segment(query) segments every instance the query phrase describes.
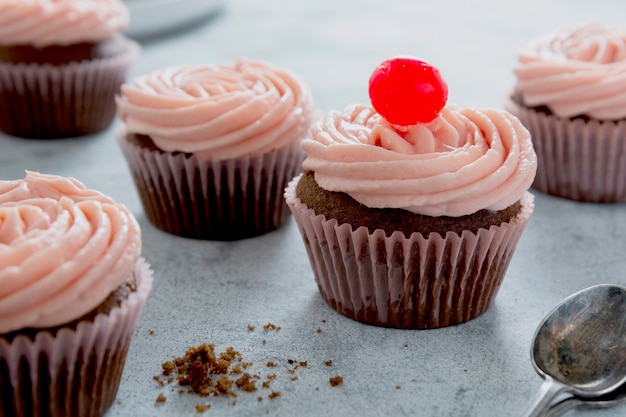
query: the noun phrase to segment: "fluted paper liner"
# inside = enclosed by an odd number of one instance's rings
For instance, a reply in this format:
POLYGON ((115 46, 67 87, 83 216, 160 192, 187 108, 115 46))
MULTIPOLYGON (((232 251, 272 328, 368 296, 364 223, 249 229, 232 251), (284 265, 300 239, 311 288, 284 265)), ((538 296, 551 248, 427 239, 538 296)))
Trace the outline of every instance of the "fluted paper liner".
POLYGON ((126 38, 127 47, 125 52, 117 56, 69 63, 64 65, 12 63, 0 63, 0 130, 8 134, 19 137, 47 139, 81 136, 101 131, 110 125, 116 113, 115 97, 139 54, 140 48, 136 42, 126 38))
POLYGON ((379 326, 417 329, 438 328, 466 322, 477 317, 487 310, 494 300, 520 237, 534 209, 534 197, 526 191, 521 201, 522 209, 515 219, 503 224, 480 230, 476 233, 465 231, 460 235, 449 231, 444 238, 436 232, 427 237, 415 232, 407 239, 402 232, 394 232, 389 238, 381 228, 370 233, 366 227, 360 227, 353 231, 350 224, 338 225, 337 221, 316 213, 296 197, 295 189, 300 176, 291 181, 285 192, 286 200, 301 233, 320 293, 325 300, 337 311, 356 320, 379 326))
POLYGON ((127 353, 138 318, 152 287, 152 271, 144 260, 140 259, 135 268, 136 291, 108 314, 99 314, 91 321, 80 322, 75 329, 63 328, 54 335, 44 330, 40 331, 33 340, 23 335, 17 336, 10 342, 0 337, 0 415, 16 417, 69 417, 101 416, 112 404, 117 392, 127 353))
POLYGON ((591 120, 562 118, 523 107, 509 99, 506 104, 507 110, 517 116, 530 132, 538 160, 537 172, 533 187, 538 190, 554 195, 574 200, 592 202, 626 202, 626 120, 614 121, 591 120))
POLYGON ((167 232, 184 237, 212 240, 236 240, 260 235, 278 228, 289 215, 282 193, 290 179, 300 172, 304 154, 297 141, 289 146, 254 157, 244 157, 219 161, 202 160, 191 154, 151 150, 129 142, 124 127, 118 133, 118 141, 127 161, 144 208, 149 219, 155 226, 167 232))

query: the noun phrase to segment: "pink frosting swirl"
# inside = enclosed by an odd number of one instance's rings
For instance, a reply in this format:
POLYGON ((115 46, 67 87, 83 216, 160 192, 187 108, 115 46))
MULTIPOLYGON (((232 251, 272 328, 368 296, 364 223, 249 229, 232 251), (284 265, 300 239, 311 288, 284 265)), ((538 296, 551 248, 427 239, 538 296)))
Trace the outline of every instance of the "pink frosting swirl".
POLYGON ((343 110, 330 112, 324 119, 313 126, 310 137, 301 144, 309 155, 303 164, 303 169, 314 171, 317 183, 324 189, 346 193, 359 202, 371 208, 399 208, 423 215, 456 217, 471 214, 482 209, 501 210, 517 202, 532 183, 536 170, 536 157, 529 134, 516 117, 504 111, 467 109, 446 106, 432 122, 402 128, 390 125, 369 106, 355 104, 343 110))
POLYGON ((207 160, 223 160, 247 155, 254 156, 280 148, 299 139, 306 133, 312 118, 312 98, 307 85, 298 77, 289 71, 261 62, 240 59, 230 65, 206 65, 184 66, 163 69, 138 78, 131 84, 122 86, 122 96, 117 99, 120 118, 124 121, 128 132, 148 135, 161 150, 193 153, 199 158, 207 160))
POLYGON ((139 227, 135 219, 127 209, 101 193, 86 189, 83 184, 74 179, 28 172, 25 180, 11 181, 0 181, 0 334, 28 327, 41 328, 57 326, 72 321, 92 310, 129 277, 140 255, 141 239, 139 227))
POLYGON ((557 116, 566 117, 586 115, 596 119, 605 120, 622 119, 626 117, 626 28, 622 28, 597 24, 587 24, 566 27, 535 39, 519 52, 519 65, 513 70, 518 80, 514 90, 522 94, 526 105, 530 106, 547 105, 557 116))
POLYGON ((98 42, 109 38, 123 29, 127 24, 129 17, 128 10, 122 0, 5 0, 0 2, 0 44, 7 45, 21 45, 25 44, 38 46, 61 45, 73 44, 83 42, 98 42))

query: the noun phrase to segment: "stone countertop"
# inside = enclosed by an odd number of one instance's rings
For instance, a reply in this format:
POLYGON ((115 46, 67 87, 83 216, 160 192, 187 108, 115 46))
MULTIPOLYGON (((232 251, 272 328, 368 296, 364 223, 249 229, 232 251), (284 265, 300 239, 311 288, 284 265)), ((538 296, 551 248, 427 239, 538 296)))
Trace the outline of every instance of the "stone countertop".
MULTIPOLYGON (((74 177, 130 207, 143 227, 144 255, 155 271, 154 289, 138 324, 116 401, 105 417, 198 416, 195 404, 212 404, 206 415, 235 416, 350 416, 493 417, 521 415, 542 381, 531 365, 529 352, 532 336, 541 319, 564 297, 597 283, 626 284, 626 206, 578 203, 535 192, 537 206, 514 256, 494 305, 482 316, 468 323, 444 329, 418 331, 378 328, 353 321, 332 310, 319 296, 298 230, 291 218, 280 230, 256 238, 233 242, 196 241, 165 234, 149 224, 144 214, 123 157, 115 141, 116 122, 107 131, 88 137, 50 141, 27 140, 0 136, 0 179, 22 179, 25 169, 74 177), (213 343, 220 352, 231 346, 242 353, 244 360, 254 363, 249 370, 262 376, 277 374, 269 389, 240 394, 237 398, 206 398, 180 393, 174 383, 161 388, 152 378, 160 373, 160 364, 202 343, 213 343), (331 388, 330 377, 342 375, 344 384, 331 388), (279 331, 262 329, 269 322, 281 327, 279 331), (295 367, 289 360, 306 361, 306 366, 295 367), (155 401, 161 392, 168 398, 163 404, 155 401), (272 400, 267 397, 273 391, 280 391, 280 397, 272 400)), ((130 77, 166 66, 186 63, 229 62, 240 56, 265 60, 293 69, 310 83, 318 108, 324 111, 367 99, 367 81, 373 68, 384 59, 397 54, 419 55, 440 68, 450 87, 450 103, 479 107, 500 107, 513 82, 512 72, 518 48, 534 37, 564 24, 591 21, 618 23, 615 16, 626 16, 626 3, 609 0, 588 1, 568 0, 514 2, 445 0, 435 2, 322 0, 306 2, 232 0, 225 2, 219 13, 184 30, 142 40, 143 52, 130 77)), ((567 415, 615 417, 626 415, 625 405, 604 411, 574 411, 567 415)))

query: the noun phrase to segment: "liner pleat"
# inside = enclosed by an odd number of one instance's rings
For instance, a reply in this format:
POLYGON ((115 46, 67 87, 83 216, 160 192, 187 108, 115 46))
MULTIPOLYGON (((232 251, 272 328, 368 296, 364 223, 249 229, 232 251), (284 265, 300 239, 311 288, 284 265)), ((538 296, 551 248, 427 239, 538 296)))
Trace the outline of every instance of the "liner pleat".
POLYGON ((86 135, 100 131, 108 127, 114 118, 116 110, 115 97, 139 54, 140 48, 136 42, 126 38, 127 47, 125 52, 115 57, 95 59, 61 65, 12 63, 0 62, 0 130, 8 134, 21 137, 48 139, 86 135))
POLYGON ((118 142, 127 161, 145 211, 150 221, 161 230, 184 237, 212 240, 235 240, 256 236, 277 229, 289 215, 282 193, 290 179, 300 172, 304 153, 297 142, 289 146, 254 157, 245 157, 220 161, 209 161, 200 159, 191 154, 153 150, 139 146, 127 140, 125 129, 118 131, 118 142))
POLYGON ((100 416, 112 405, 118 389, 127 353, 138 319, 152 286, 152 271, 144 260, 140 259, 135 268, 136 291, 108 314, 99 314, 91 321, 80 322, 75 329, 62 328, 54 335, 43 329, 32 339, 20 334, 11 341, 0 338, 0 416, 23 417, 55 417, 70 416, 75 417, 100 416))
POLYGON ((534 197, 526 191, 521 201, 522 209, 515 219, 487 229, 479 229, 477 233, 465 231, 460 235, 449 231, 444 238, 435 232, 426 237, 417 232, 406 238, 402 232, 395 232, 387 237, 381 228, 370 233, 365 226, 353 230, 350 224, 340 224, 335 220, 316 213, 296 197, 297 176, 289 184, 285 191, 285 198, 298 226, 322 297, 337 311, 356 320, 379 326, 419 329, 444 327, 469 321, 479 316, 490 307, 499 289, 518 241, 534 209, 534 197))
POLYGON ((562 118, 526 108, 508 100, 507 109, 517 116, 530 132, 538 160, 537 173, 533 187, 545 193, 579 201, 612 203, 626 201, 626 120, 606 121, 562 118))

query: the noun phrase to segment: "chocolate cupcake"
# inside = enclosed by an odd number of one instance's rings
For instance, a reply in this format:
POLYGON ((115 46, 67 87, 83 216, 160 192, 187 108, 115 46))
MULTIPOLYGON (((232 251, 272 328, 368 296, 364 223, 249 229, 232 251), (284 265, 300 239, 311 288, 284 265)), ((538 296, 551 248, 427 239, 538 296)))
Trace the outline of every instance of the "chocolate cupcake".
POLYGON ((120 34, 128 20, 128 11, 122 0, 65 0, 52 2, 42 1, 0 2, 0 130, 10 135, 28 138, 57 138, 87 135, 108 128, 115 115, 115 96, 139 53, 139 45, 120 34))
POLYGON ((517 79, 514 89, 507 103, 507 109, 518 117, 531 133, 538 158, 537 175, 533 187, 549 194, 580 201, 609 203, 626 201, 626 67, 626 28, 594 24, 584 24, 565 27, 535 39, 520 51, 518 64, 514 71, 517 79))
POLYGON ((292 72, 263 62, 241 59, 231 64, 183 66, 159 70, 141 77, 122 87, 122 94, 118 99, 119 115, 124 123, 119 135, 119 143, 128 163, 148 218, 157 227, 167 232, 185 237, 214 240, 234 240, 256 236, 273 230, 280 226, 289 213, 282 195, 289 180, 300 171, 304 154, 299 145, 312 120, 312 99, 307 85, 292 72))
POLYGON ((0 239, 4 247, 0 259, 0 415, 18 417, 102 416, 114 401, 137 320, 151 288, 152 273, 144 260, 140 258, 141 240, 139 226, 130 212, 123 206, 73 179, 29 172, 23 181, 0 181, 0 239))
POLYGON ((535 175, 536 159, 528 132, 515 117, 504 111, 471 109, 446 106, 447 88, 438 71, 425 62, 410 58, 395 58, 382 63, 370 78, 370 95, 373 107, 356 103, 341 111, 332 111, 312 127, 310 136, 301 143, 308 155, 303 164, 304 174, 295 178, 286 189, 285 197, 300 230, 321 295, 334 309, 351 318, 371 324, 399 328, 436 328, 462 323, 477 317, 490 307, 498 291, 517 243, 533 211, 533 197, 527 191, 535 175))

